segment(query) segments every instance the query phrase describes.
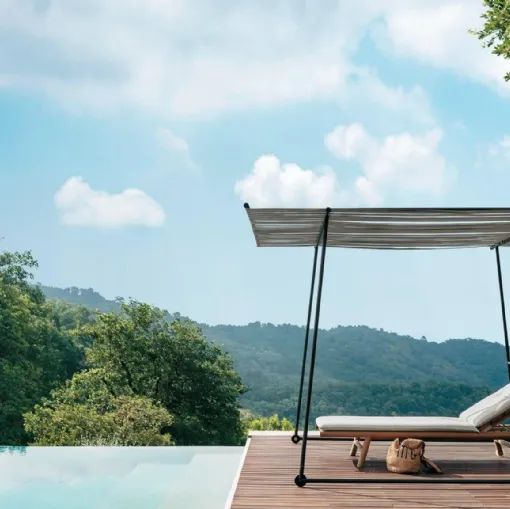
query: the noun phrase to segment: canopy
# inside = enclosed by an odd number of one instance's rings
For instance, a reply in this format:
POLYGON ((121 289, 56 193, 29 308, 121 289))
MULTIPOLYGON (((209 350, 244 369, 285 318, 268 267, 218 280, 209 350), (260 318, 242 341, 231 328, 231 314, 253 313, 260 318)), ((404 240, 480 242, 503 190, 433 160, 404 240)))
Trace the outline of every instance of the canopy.
POLYGON ((330 210, 329 217, 327 247, 376 249, 428 249, 482 247, 493 247, 506 244, 510 239, 510 208, 329 208, 251 208, 245 205, 258 247, 316 246, 323 227, 326 210, 330 210))
MULTIPOLYGON (((310 479, 305 476, 306 447, 309 440, 328 440, 308 435, 316 355, 326 251, 327 247, 361 248, 366 249, 423 249, 489 247, 495 250, 496 256, 508 376, 510 380, 510 347, 507 327, 499 247, 510 244, 510 209, 504 208, 325 208, 263 208, 251 209, 246 202, 245 206, 258 247, 284 247, 311 246, 315 248, 299 389, 295 431, 291 441, 296 444, 302 441, 300 468, 295 483, 302 488, 306 483, 399 482, 394 479, 346 478, 310 479), (312 324, 312 312, 316 273, 319 264, 318 286, 315 302, 315 313, 303 431, 302 437, 299 432, 309 338, 312 324), (320 262, 317 256, 321 246, 320 262)), ((492 482, 497 483, 501 481, 484 478, 485 479, 430 480, 439 483, 457 482, 464 484, 492 482)), ((424 482, 418 479, 405 482, 424 482)))

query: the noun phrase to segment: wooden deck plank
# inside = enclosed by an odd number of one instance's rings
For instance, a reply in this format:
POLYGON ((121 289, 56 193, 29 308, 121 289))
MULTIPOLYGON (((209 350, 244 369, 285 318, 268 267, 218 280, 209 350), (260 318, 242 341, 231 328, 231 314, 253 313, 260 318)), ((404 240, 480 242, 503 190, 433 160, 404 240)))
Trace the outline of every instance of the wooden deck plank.
MULTIPOLYGON (((357 509, 375 508, 426 509, 510 508, 510 485, 366 484, 309 484, 302 488, 295 487, 294 478, 298 472, 301 446, 292 444, 288 436, 268 436, 256 435, 251 437, 230 509, 307 509, 311 508, 338 509, 342 508, 357 509)), ((308 477, 340 477, 359 478, 403 477, 387 471, 385 459, 389 443, 374 442, 371 446, 364 470, 359 472, 356 467, 357 459, 349 456, 351 442, 312 442, 308 443, 305 473, 308 477)), ((499 458, 495 455, 493 444, 437 443, 427 443, 427 456, 434 460, 446 473, 440 477, 459 478, 510 478, 510 457, 499 458)))

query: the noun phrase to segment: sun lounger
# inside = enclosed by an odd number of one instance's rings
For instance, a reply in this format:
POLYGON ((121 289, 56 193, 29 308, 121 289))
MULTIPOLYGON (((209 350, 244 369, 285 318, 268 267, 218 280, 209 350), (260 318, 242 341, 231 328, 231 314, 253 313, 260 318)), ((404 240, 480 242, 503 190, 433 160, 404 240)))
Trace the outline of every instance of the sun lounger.
POLYGON ((360 455, 357 468, 363 468, 371 441, 378 440, 389 440, 411 438, 462 441, 494 441, 497 455, 502 457, 503 453, 502 446, 507 446, 506 440, 510 440, 510 427, 502 424, 510 415, 510 383, 496 392, 483 399, 464 411, 457 417, 446 417, 424 416, 415 417, 393 416, 325 416, 317 418, 316 425, 321 437, 338 438, 353 438, 353 444, 351 450, 351 456, 356 456, 357 449, 360 448, 360 455))

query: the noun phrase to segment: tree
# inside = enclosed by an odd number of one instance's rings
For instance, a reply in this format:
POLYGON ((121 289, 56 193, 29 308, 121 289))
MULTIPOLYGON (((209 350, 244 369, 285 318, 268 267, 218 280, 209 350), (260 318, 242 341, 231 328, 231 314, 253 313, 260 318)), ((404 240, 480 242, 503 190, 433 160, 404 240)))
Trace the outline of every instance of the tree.
POLYGON ((280 418, 276 412, 272 417, 255 416, 249 412, 245 412, 243 416, 243 424, 247 433, 250 431, 294 431, 294 424, 289 420, 285 418, 280 418))
POLYGON ((76 304, 85 306, 91 310, 98 310, 104 312, 108 312, 119 311, 120 305, 115 301, 111 301, 106 299, 97 292, 91 288, 85 289, 73 287, 62 289, 54 287, 39 285, 39 287, 48 299, 57 299, 61 301, 66 301, 72 304, 76 305, 76 304))
MULTIPOLYGON (((506 59, 510 59, 510 0, 484 0, 484 5, 487 9, 481 16, 485 21, 482 29, 478 31, 470 30, 470 33, 477 36, 482 42, 483 47, 492 48, 492 53, 506 59)), ((504 77, 506 81, 510 81, 510 71, 504 77)))
POLYGON ((226 445, 239 443, 243 436, 243 430, 239 416, 238 397, 244 390, 239 374, 235 371, 232 358, 204 338, 199 327, 188 321, 174 320, 171 324, 166 320, 164 311, 132 300, 121 304, 121 313, 98 314, 95 323, 82 327, 81 332, 92 345, 87 354, 87 361, 90 367, 102 369, 113 376, 110 388, 115 394, 119 392, 132 396, 144 396, 160 404, 175 417, 170 430, 177 443, 184 445, 226 445))
POLYGON ((66 333, 72 337, 73 342, 80 354, 80 369, 86 368, 85 361, 85 350, 91 346, 89 337, 80 335, 78 331, 82 326, 90 324, 94 322, 96 318, 96 313, 89 308, 83 305, 74 305, 67 302, 55 299, 51 299, 47 301, 48 311, 51 315, 54 321, 56 326, 62 333, 66 333))
POLYGON ((51 299, 47 301, 48 308, 52 314, 56 324, 61 330, 72 331, 80 328, 81 326, 93 323, 95 319, 96 315, 91 309, 83 305, 74 305, 62 300, 51 299))
POLYGON ((43 292, 37 287, 30 284, 33 279, 33 275, 32 270, 38 267, 38 263, 33 256, 31 251, 19 252, 12 252, 4 251, 0 253, 0 279, 6 284, 18 287, 25 293, 31 296, 33 300, 41 303, 45 300, 43 292))
POLYGON ((61 332, 56 325, 52 314, 41 292, 31 286, 29 282, 32 277, 30 270, 38 265, 29 253, 12 253, 2 252, 0 256, 0 442, 4 445, 24 445, 28 438, 24 430, 22 414, 31 408, 61 382, 73 375, 79 367, 82 356, 69 334, 61 332))
POLYGON ((47 446, 80 446, 84 445, 153 446, 173 445, 168 429, 174 421, 168 411, 144 396, 114 395, 109 388, 110 383, 115 385, 114 376, 98 368, 87 372, 75 374, 73 378, 60 388, 53 391, 50 399, 45 399, 41 405, 36 405, 33 411, 25 414, 25 430, 34 437, 34 445, 47 446))

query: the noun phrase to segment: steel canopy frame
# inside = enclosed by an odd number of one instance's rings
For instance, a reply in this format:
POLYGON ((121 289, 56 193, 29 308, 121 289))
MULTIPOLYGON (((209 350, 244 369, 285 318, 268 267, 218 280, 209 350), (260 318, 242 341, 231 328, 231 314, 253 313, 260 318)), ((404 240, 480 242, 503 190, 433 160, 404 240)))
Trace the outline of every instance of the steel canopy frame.
MULTIPOLYGON (((308 436, 312 393, 319 326, 325 263, 331 208, 327 207, 324 211, 324 215, 319 233, 315 243, 311 284, 300 381, 297 409, 295 432, 291 439, 295 445, 302 441, 299 472, 295 478, 295 484, 300 487, 304 487, 307 483, 316 484, 330 483, 347 484, 409 484, 413 483, 430 484, 510 484, 510 479, 497 479, 485 478, 481 479, 471 478, 454 479, 433 477, 429 478, 328 478, 307 478, 305 474, 306 454, 308 440, 320 440, 341 441, 346 439, 308 436), (317 268, 319 246, 321 246, 318 287, 315 302, 315 312, 307 393, 303 431, 302 437, 298 434, 301 415, 302 401, 311 323, 313 303, 313 298, 317 268)), ((491 250, 495 250, 496 256, 503 329, 504 333, 508 378, 510 383, 510 350, 507 325, 506 314, 499 247, 510 243, 509 237, 489 246, 491 250)), ((245 202, 244 207, 249 210, 249 204, 245 202)), ((449 439, 447 441, 462 441, 449 439)))

